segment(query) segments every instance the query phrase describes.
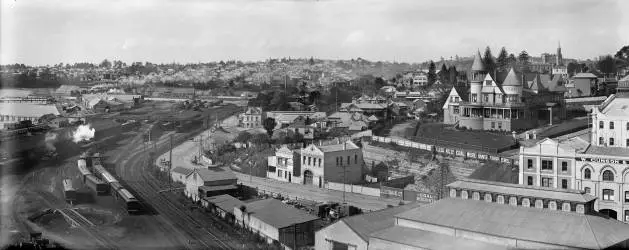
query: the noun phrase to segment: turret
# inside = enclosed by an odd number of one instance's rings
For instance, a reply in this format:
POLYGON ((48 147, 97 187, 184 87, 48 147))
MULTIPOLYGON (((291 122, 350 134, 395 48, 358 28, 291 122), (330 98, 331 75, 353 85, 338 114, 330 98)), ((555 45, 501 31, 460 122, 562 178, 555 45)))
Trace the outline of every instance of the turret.
POLYGON ((469 100, 471 102, 481 103, 482 87, 482 83, 485 71, 485 67, 482 61, 481 56, 478 50, 474 60, 471 69, 470 95, 469 100))
POLYGON ((522 94, 523 83, 520 77, 518 77, 513 68, 511 68, 503 82, 502 85, 505 94, 510 95, 516 95, 521 96, 522 94))

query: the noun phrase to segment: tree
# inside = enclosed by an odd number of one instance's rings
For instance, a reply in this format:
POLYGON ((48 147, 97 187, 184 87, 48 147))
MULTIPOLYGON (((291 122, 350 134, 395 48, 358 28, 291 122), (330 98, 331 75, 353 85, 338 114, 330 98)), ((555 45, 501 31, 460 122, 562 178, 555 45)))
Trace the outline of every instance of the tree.
POLYGON ((518 59, 518 61, 521 67, 521 71, 528 71, 529 60, 530 58, 528 53, 524 50, 519 54, 518 59))
POLYGON ((455 66, 453 64, 449 69, 448 71, 449 75, 449 83, 455 85, 457 84, 458 78, 457 80, 458 73, 455 66))
POLYGON ((271 136, 272 138, 274 128, 276 127, 277 123, 275 119, 270 117, 269 117, 265 119, 263 123, 263 126, 270 138, 271 136))
POLYGON ((245 131, 241 131, 234 140, 234 142, 246 142, 250 140, 251 140, 252 136, 251 134, 245 131))
POLYGON ((616 72, 616 67, 614 58, 610 55, 607 55, 597 62, 597 69, 603 73, 606 74, 612 74, 616 72))
POLYGON ((496 63, 495 62, 489 46, 487 46, 484 53, 483 62, 484 65, 486 70, 490 75, 495 76, 494 71, 496 67, 496 63))
POLYGON ((514 54, 512 53, 510 53, 508 57, 508 67, 511 68, 515 68, 517 61, 517 60, 514 54))
POLYGON ((446 63, 443 63, 441 69, 439 73, 439 80, 443 83, 448 83, 449 77, 449 73, 447 68, 445 64, 446 63))
POLYGON ((310 66, 311 65, 314 65, 315 63, 314 59, 313 58, 312 56, 309 61, 310 66))
POLYGON ((509 56, 507 52, 505 47, 502 47, 498 57, 497 60, 497 67, 498 71, 503 72, 508 71, 509 69, 509 56))
POLYGON ((567 64, 567 71, 569 75, 573 75, 580 71, 580 67, 579 64, 572 62, 571 62, 567 64))
POLYGON ((104 59, 99 65, 99 67, 106 68, 111 68, 112 64, 111 62, 110 62, 106 59, 104 59))
POLYGON ((437 79, 436 71, 436 67, 434 62, 431 60, 429 65, 428 76, 427 75, 428 81, 428 85, 431 85, 435 83, 437 79))
POLYGON ((320 99, 321 95, 321 93, 320 92, 315 90, 315 91, 310 92, 309 95, 309 100, 311 104, 315 104, 316 106, 316 101, 320 99))
POLYGON ((429 172, 429 175, 426 181, 426 186, 436 195, 441 198, 447 197, 447 189, 446 185, 456 181, 456 177, 452 173, 448 165, 444 163, 440 163, 439 166, 432 171, 429 172))

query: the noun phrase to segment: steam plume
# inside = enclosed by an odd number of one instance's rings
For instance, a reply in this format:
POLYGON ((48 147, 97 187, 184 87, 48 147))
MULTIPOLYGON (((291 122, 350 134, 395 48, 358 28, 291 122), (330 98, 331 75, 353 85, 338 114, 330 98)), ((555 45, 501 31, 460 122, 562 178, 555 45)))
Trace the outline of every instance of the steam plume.
POLYGON ((50 151, 56 151, 56 147, 54 146, 54 142, 58 140, 57 139, 58 135, 56 133, 52 132, 47 132, 45 136, 45 144, 46 148, 50 151))
POLYGON ((77 143, 81 141, 87 141, 93 138, 95 133, 95 129, 91 128, 90 124, 85 124, 87 125, 80 125, 77 129, 73 134, 72 137, 74 142, 77 143))

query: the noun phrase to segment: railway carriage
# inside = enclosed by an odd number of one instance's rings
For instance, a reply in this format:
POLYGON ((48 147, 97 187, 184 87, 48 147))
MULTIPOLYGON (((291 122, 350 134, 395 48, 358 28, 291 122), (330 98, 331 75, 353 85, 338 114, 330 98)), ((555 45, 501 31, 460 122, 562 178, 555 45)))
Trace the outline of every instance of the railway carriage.
POLYGON ((80 173, 81 177, 83 183, 85 183, 87 175, 92 175, 91 171, 87 168, 86 160, 81 159, 77 161, 77 167, 80 173))
POLYGON ((139 212, 141 210, 141 206, 140 202, 126 189, 122 188, 116 192, 123 204, 128 213, 132 214, 135 213, 139 212))
POLYGON ((85 185, 95 192, 97 196, 101 196, 107 194, 109 190, 108 185, 99 179, 95 176, 91 174, 85 177, 85 185))
POLYGON ((64 179, 63 181, 64 195, 66 202, 71 203, 76 201, 76 190, 73 188, 72 181, 71 179, 64 179))

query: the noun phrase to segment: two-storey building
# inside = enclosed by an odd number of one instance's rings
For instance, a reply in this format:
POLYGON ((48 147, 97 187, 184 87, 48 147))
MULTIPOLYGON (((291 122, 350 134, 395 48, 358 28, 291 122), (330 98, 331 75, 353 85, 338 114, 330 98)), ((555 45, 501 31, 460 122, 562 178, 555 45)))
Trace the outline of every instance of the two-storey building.
POLYGON ((361 148, 351 141, 348 141, 338 144, 319 146, 312 144, 305 148, 302 148, 300 152, 301 158, 301 178, 303 185, 311 185, 320 187, 324 186, 325 182, 348 183, 348 184, 360 182, 363 178, 363 168, 364 162, 361 148))
POLYGON ((589 133, 582 137, 569 138, 564 140, 545 139, 530 147, 521 147, 519 158, 519 183, 524 185, 566 189, 576 189, 584 191, 599 198, 595 204, 595 209, 600 212, 629 223, 629 150, 627 138, 629 131, 629 98, 625 95, 612 95, 598 107, 594 108, 592 114, 592 125, 589 129, 589 133))
POLYGON ((287 146, 283 146, 276 151, 274 156, 269 156, 268 161, 267 178, 288 182, 302 183, 301 179, 301 173, 300 168, 301 164, 300 157, 300 149, 294 150, 289 149, 287 146))
POLYGON ((238 123, 239 127, 248 128, 258 128, 262 127, 262 125, 264 118, 264 114, 261 107, 248 107, 246 111, 238 116, 238 123))

